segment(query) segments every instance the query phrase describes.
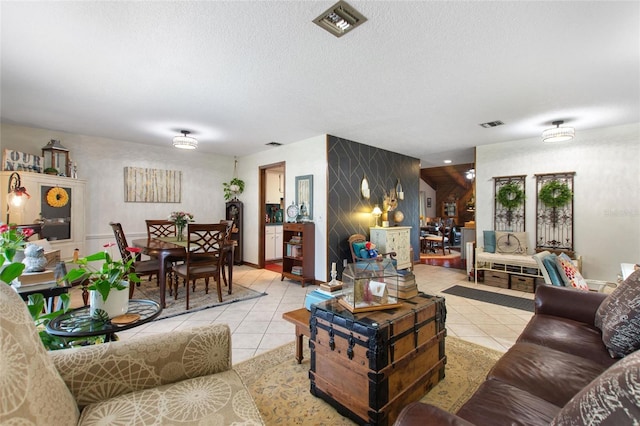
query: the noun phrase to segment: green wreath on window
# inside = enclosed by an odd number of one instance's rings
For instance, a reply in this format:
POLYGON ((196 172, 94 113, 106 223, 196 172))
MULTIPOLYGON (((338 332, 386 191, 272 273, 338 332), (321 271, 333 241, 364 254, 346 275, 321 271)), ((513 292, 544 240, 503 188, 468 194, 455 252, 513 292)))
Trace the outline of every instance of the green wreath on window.
POLYGON ((539 192, 538 197, 546 206, 553 208, 561 207, 567 204, 572 198, 573 194, 568 185, 557 180, 553 180, 543 185, 539 192))
POLYGON ((499 203, 507 209, 511 210, 521 205, 525 198, 524 192, 517 183, 513 182, 509 182, 501 187, 498 191, 496 198, 499 203))

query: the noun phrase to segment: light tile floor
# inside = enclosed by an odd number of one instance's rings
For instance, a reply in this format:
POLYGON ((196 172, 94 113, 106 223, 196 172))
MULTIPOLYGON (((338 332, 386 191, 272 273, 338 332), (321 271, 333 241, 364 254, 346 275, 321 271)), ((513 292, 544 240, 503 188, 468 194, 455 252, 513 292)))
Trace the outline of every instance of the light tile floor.
MULTIPOLYGON (((288 280, 281 281, 279 274, 264 269, 260 270, 245 266, 234 267, 234 282, 258 291, 266 292, 267 296, 156 321, 119 333, 121 340, 156 333, 163 333, 205 324, 228 323, 232 331, 233 363, 237 363, 294 340, 294 326, 281 318, 283 313, 304 306, 305 295, 319 286, 309 285, 302 288, 299 283, 288 280)), ((528 312, 444 294, 446 299, 447 315, 446 324, 448 335, 456 337, 501 351, 506 351, 513 343, 533 314, 528 312)), ((464 271, 455 269, 419 264, 414 269, 419 289, 425 293, 441 295, 441 291, 454 285, 461 285, 533 299, 533 294, 486 286, 468 281, 464 271)))

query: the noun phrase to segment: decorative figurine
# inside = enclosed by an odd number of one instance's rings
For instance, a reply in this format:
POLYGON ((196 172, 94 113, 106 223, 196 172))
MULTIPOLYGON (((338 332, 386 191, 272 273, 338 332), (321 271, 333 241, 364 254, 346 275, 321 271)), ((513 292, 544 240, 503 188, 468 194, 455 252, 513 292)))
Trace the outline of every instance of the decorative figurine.
POLYGON ((24 250, 25 257, 22 262, 25 266, 24 272, 41 272, 45 271, 47 262, 44 252, 44 248, 35 244, 28 244, 24 250))

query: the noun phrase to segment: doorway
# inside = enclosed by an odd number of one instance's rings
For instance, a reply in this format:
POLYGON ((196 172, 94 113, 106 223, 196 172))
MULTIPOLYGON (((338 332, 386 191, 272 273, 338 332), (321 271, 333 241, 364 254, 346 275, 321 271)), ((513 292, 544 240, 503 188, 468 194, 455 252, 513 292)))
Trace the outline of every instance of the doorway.
POLYGON ((284 210, 285 178, 285 162, 280 162, 259 167, 259 180, 260 194, 259 201, 260 205, 259 226, 259 238, 258 265, 260 268, 267 269, 277 272, 282 272, 282 252, 283 248, 282 237, 282 228, 284 221, 284 210))

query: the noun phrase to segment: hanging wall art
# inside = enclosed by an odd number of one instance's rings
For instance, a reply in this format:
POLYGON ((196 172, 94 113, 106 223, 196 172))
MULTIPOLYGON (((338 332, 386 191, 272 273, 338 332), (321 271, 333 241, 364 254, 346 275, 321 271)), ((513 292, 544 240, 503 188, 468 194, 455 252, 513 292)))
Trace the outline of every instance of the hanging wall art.
POLYGON ((155 169, 133 167, 124 167, 124 202, 170 203, 181 203, 181 183, 182 171, 155 169))
POLYGON ((575 172, 556 173, 536 175, 536 188, 537 192, 536 203, 536 251, 546 250, 567 252, 568 256, 573 256, 574 252, 573 227, 573 185, 575 172))
POLYGON ((525 175, 518 176, 494 177, 495 197, 494 222, 494 230, 501 231, 525 232, 525 175))

